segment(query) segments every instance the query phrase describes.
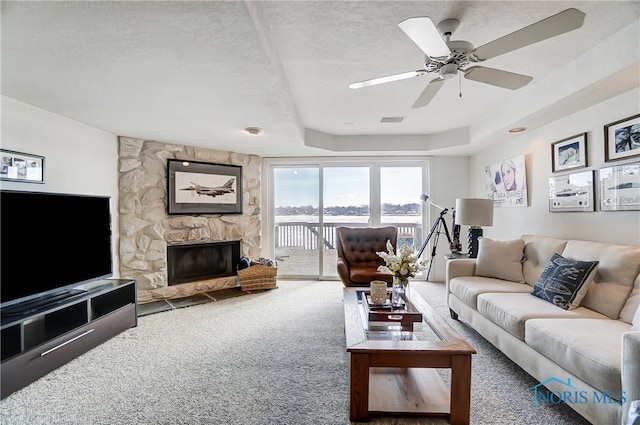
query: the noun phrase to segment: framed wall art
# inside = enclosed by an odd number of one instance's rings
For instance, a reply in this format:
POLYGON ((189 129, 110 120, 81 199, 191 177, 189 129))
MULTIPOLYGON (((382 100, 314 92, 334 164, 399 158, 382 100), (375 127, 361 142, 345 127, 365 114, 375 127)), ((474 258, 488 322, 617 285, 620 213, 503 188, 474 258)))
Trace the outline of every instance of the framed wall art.
POLYGON ((487 194, 488 198, 493 199, 495 207, 524 207, 528 206, 527 188, 525 161, 525 156, 523 155, 485 167, 485 173, 487 194))
POLYGON ((594 191, 594 177, 595 173, 592 169, 588 171, 576 172, 560 176, 556 176, 549 178, 549 212, 590 212, 595 210, 594 204, 595 200, 594 191))
POLYGON ((587 167, 587 133, 582 133, 551 144, 552 158, 552 173, 587 167))
POLYGON ((639 114, 605 125, 604 128, 605 152, 605 162, 621 160, 640 156, 640 114, 639 114))
POLYGON ((242 214, 242 166, 219 164, 172 159, 168 159, 167 168, 167 206, 168 214, 242 214))
POLYGON ((7 181, 37 183, 44 184, 44 175, 45 157, 31 154, 2 149, 0 149, 0 179, 7 181))
POLYGON ((600 206, 600 211, 635 211, 640 210, 640 161, 633 163, 607 167, 599 169, 599 184, 600 206))

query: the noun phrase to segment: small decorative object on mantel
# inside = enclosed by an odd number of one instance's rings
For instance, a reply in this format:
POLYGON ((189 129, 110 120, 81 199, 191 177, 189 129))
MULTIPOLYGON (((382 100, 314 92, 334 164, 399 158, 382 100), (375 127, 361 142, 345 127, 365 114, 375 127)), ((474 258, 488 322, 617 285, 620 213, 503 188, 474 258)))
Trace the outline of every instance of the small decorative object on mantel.
POLYGON ((44 177, 44 169, 45 157, 41 156, 2 149, 0 149, 0 180, 12 181, 16 182, 39 183, 41 184, 45 182, 44 177))
POLYGON ((600 211, 636 211, 640 210, 640 161, 633 163, 607 167, 599 169, 599 179, 600 211))
POLYGON ((587 166, 587 133, 582 133, 551 144, 552 154, 552 172, 560 172, 579 168, 583 168, 587 166))
POLYGON ((632 158, 640 156, 640 114, 632 116, 609 124, 604 126, 605 146, 605 162, 609 162, 614 161, 632 158))
POLYGON ((390 273, 393 277, 392 296, 392 304, 395 306, 402 306, 409 297, 408 289, 410 277, 414 277, 420 272, 426 269, 427 261, 419 259, 413 246, 405 244, 399 247, 396 253, 390 240, 387 240, 386 246, 387 252, 381 251, 376 253, 385 261, 385 265, 379 266, 378 271, 390 273))
POLYGON ((549 212, 591 212, 595 210, 594 205, 595 201, 594 194, 594 170, 579 172, 549 178, 549 212))

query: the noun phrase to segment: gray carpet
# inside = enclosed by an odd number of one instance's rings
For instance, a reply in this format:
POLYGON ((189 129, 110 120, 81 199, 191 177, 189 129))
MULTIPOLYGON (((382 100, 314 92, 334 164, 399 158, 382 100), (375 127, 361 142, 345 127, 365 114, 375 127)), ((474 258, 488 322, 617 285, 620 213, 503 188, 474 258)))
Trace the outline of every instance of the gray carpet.
MULTIPOLYGON (((139 318, 139 327, 129 330, 51 373, 0 402, 0 421, 3 425, 98 424, 255 424, 259 425, 348 424, 348 355, 345 350, 342 298, 342 284, 338 282, 281 281, 278 289, 154 314, 139 318)), ((588 424, 566 405, 534 406, 531 387, 537 383, 470 328, 449 319, 447 314, 447 319, 479 352, 473 359, 471 424, 588 424)), ((444 317, 447 313, 442 284, 412 282, 412 289, 419 291, 444 317)), ((375 417, 369 423, 378 425, 408 424, 447 424, 446 419, 438 418, 375 417)))

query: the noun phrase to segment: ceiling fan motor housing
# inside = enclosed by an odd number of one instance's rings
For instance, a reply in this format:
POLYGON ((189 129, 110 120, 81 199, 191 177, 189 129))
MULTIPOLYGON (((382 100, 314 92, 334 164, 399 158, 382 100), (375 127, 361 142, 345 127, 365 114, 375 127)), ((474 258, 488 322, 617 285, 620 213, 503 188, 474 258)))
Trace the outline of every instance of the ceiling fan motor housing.
POLYGON ((474 47, 471 43, 464 41, 448 41, 447 45, 452 53, 446 58, 434 58, 426 57, 425 68, 428 72, 434 72, 440 70, 443 65, 450 64, 455 64, 458 68, 466 66, 470 63, 469 54, 473 51, 474 47))

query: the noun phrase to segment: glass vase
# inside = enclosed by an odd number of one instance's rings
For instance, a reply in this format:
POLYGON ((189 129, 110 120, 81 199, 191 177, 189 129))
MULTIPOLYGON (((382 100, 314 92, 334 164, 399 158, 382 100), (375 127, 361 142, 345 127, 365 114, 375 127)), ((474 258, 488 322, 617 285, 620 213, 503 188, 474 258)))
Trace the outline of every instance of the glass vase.
POLYGON ((392 286, 392 305, 395 307, 404 307, 405 301, 408 297, 408 279, 402 279, 398 277, 394 276, 392 286))

